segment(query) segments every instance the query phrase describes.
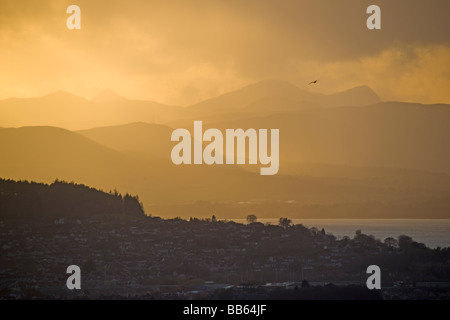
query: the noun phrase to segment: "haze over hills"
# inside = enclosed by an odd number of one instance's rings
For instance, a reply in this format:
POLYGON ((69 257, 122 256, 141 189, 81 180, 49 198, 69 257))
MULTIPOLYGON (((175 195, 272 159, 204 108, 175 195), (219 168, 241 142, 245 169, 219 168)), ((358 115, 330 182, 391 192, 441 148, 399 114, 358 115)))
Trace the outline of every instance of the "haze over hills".
POLYGON ((0 101, 0 126, 5 127, 36 126, 53 126, 65 128, 71 130, 82 130, 96 127, 117 125, 135 122, 144 122, 165 124, 184 119, 205 119, 209 117, 217 117, 233 113, 239 117, 245 117, 245 113, 252 115, 261 115, 260 105, 264 112, 275 113, 285 110, 297 111, 312 107, 359 106, 380 102, 378 96, 369 88, 364 86, 331 95, 323 95, 301 89, 287 82, 281 81, 265 80, 199 103, 185 108, 165 105, 150 101, 130 100, 123 97, 110 90, 104 90, 90 100, 68 93, 60 91, 41 97, 21 99, 13 98, 0 101))
MULTIPOLYGON (((347 106, 364 106, 374 104, 381 102, 381 100, 377 94, 368 86, 359 86, 345 91, 339 92, 323 97, 322 103, 326 106, 330 107, 347 106)), ((320 99, 318 102, 320 103, 320 99)))
POLYGON ((96 142, 116 150, 129 153, 136 155, 147 155, 156 156, 164 159, 170 162, 170 155, 172 147, 171 136, 173 129, 165 125, 153 124, 142 122, 138 122, 123 125, 102 127, 78 131, 78 133, 96 142))
POLYGON ((312 93, 285 82, 264 81, 189 107, 170 107, 144 101, 129 100, 106 90, 90 101, 60 91, 40 98, 4 100, 0 102, 0 124, 4 126, 30 124, 50 124, 54 121, 85 129, 76 132, 54 127, 40 126, 17 128, 0 128, 0 177, 51 183, 57 178, 107 190, 117 189, 139 195, 148 213, 170 217, 210 216, 214 213, 222 218, 243 218, 250 212, 262 217, 286 216, 293 217, 373 217, 450 217, 450 151, 447 147, 450 135, 450 105, 426 105, 397 102, 382 102, 369 87, 360 87, 328 96, 312 93), (276 176, 259 176, 260 165, 187 165, 175 166, 170 159, 170 152, 175 143, 169 140, 173 129, 181 127, 192 130, 193 120, 203 120, 203 129, 216 128, 223 130, 230 128, 280 129, 280 170, 276 176))
POLYGON ((213 114, 219 114, 232 112, 244 109, 250 105, 262 100, 275 98, 277 97, 299 103, 301 105, 320 105, 324 107, 347 106, 362 106, 371 104, 381 102, 376 93, 366 86, 358 87, 342 92, 330 95, 325 95, 311 92, 307 90, 303 90, 288 82, 271 80, 265 80, 245 87, 239 90, 233 91, 188 107, 186 109, 191 115, 198 116, 207 116, 213 114))
MULTIPOLYGON (((447 147, 450 135, 450 105, 428 105, 388 102, 364 107, 341 107, 337 108, 308 110, 303 112, 274 114, 267 116, 234 120, 215 121, 211 119, 203 123, 205 128, 210 127, 218 128, 223 130, 227 128, 280 128, 280 159, 290 162, 301 163, 324 163, 344 165, 374 167, 389 167, 404 168, 450 173, 450 149, 447 147)), ((185 126, 189 127, 193 125, 186 121, 185 126)), ((285 169, 280 168, 281 173, 285 169)))
POLYGON ((105 89, 97 94, 97 95, 90 100, 93 102, 123 102, 127 100, 127 99, 119 95, 113 91, 109 89, 105 89))
POLYGON ((129 100, 119 96, 111 91, 107 90, 99 93, 99 95, 90 100, 64 92, 59 91, 42 97, 19 99, 14 98, 0 101, 0 126, 5 127, 38 126, 53 126, 65 128, 71 130, 79 130, 102 126, 118 125, 126 123, 143 121, 150 122, 161 122, 180 118, 183 108, 165 105, 150 101, 129 100))
MULTIPOLYGON (((362 212, 369 217, 418 217, 431 207, 435 208, 429 217, 446 217, 450 207, 450 181, 449 177, 410 171, 393 175, 395 179, 385 179, 390 175, 389 171, 370 177, 335 177, 306 175, 290 176, 283 174, 272 176, 261 176, 257 173, 247 172, 236 166, 176 166, 165 160, 148 154, 144 156, 110 149, 80 135, 63 129, 47 127, 27 127, 18 129, 0 129, 0 145, 5 156, 0 159, 0 176, 5 178, 26 179, 52 183, 56 178, 82 183, 105 190, 119 189, 139 196, 149 214, 165 216, 209 216, 213 213, 222 218, 245 217, 248 212, 256 213, 260 216, 273 217, 274 213, 296 217, 357 217, 362 212)), ((126 132, 135 125, 107 129, 126 132)))
POLYGON ((57 178, 68 181, 77 180, 82 181, 87 184, 97 185, 101 179, 103 188, 114 189, 111 173, 116 171, 117 179, 123 179, 127 177, 126 169, 129 165, 129 158, 125 155, 94 142, 82 136, 61 128, 49 127, 24 127, 20 128, 4 128, 0 130, 0 143, 2 151, 2 156, 0 160, 0 176, 9 178, 51 182, 57 178), (120 166, 124 170, 117 170, 120 166))

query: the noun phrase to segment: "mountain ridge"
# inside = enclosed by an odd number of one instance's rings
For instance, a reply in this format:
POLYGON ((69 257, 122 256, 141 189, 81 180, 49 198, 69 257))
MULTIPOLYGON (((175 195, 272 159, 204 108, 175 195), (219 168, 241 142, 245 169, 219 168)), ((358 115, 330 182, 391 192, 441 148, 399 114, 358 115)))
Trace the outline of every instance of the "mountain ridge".
POLYGON ((247 105, 263 98, 267 98, 277 96, 298 102, 307 101, 322 104, 326 107, 336 106, 336 103, 330 103, 331 100, 338 99, 340 105, 353 105, 352 102, 356 102, 358 106, 363 105, 372 104, 375 102, 381 102, 378 96, 372 89, 367 86, 359 86, 329 95, 315 93, 302 89, 287 81, 269 80, 265 80, 248 85, 240 89, 229 92, 200 102, 187 107, 187 110, 195 112, 211 108, 219 109, 228 106, 228 110, 245 107, 247 105), (361 95, 369 95, 366 102, 361 95), (353 96, 358 94, 358 98, 353 96))
POLYGON ((91 97, 90 101, 95 102, 113 102, 129 100, 118 94, 110 89, 104 89, 92 98, 91 97))
MULTIPOLYGON (((305 169, 298 175, 285 170, 285 158, 280 158, 280 174, 273 176, 263 176, 243 169, 238 166, 206 166, 172 165, 168 153, 165 159, 159 159, 150 155, 136 157, 130 154, 111 149, 79 134, 64 129, 48 127, 0 129, 0 143, 3 155, 0 159, 0 177, 15 179, 26 179, 43 182, 51 182, 57 178, 68 181, 74 181, 105 190, 118 189, 131 194, 139 194, 148 213, 167 217, 172 216, 211 216, 211 212, 227 217, 232 215, 245 216, 250 211, 260 216, 273 216, 274 212, 292 217, 308 216, 311 206, 324 217, 334 218, 347 217, 344 210, 347 206, 336 207, 340 202, 363 211, 365 217, 416 217, 423 216, 426 206, 413 207, 425 202, 432 206, 442 203, 441 209, 433 213, 433 217, 442 217, 448 205, 445 199, 450 185, 448 177, 421 174, 414 178, 402 179, 403 174, 388 180, 374 170, 367 175, 351 177, 343 170, 341 176, 305 176, 305 169), (367 204, 380 203, 379 207, 367 204)), ((142 142, 152 148, 151 142, 144 138, 142 142)), ((167 150, 174 144, 167 140, 167 150)), ((136 148, 141 148, 143 144, 137 144, 136 148)), ((306 174, 311 171, 306 167, 306 174)))

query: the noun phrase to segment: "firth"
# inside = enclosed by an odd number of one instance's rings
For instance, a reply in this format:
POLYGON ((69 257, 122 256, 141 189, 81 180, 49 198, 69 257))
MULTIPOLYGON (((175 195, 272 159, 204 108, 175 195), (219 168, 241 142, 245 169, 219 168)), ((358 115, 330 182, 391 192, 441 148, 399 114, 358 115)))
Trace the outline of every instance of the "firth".
MULTIPOLYGON (((259 162, 266 167, 260 167, 260 175, 273 175, 277 173, 279 169, 279 129, 271 129, 270 152, 270 156, 268 153, 268 136, 267 129, 259 129, 258 132, 254 129, 226 129, 225 146, 225 160, 224 157, 224 138, 222 132, 217 129, 207 129, 203 134, 202 121, 194 121, 194 126, 193 147, 194 151, 193 164, 200 164, 204 163, 208 165, 217 164, 235 164, 235 149, 236 151, 237 164, 246 164, 246 141, 248 141, 248 164, 257 164, 259 157, 259 162), (204 147, 202 142, 211 142, 204 147)), ((173 147, 171 154, 172 162, 176 165, 192 163, 192 140, 190 132, 186 129, 180 128, 173 131, 171 137, 171 141, 178 141, 179 143, 173 147)))

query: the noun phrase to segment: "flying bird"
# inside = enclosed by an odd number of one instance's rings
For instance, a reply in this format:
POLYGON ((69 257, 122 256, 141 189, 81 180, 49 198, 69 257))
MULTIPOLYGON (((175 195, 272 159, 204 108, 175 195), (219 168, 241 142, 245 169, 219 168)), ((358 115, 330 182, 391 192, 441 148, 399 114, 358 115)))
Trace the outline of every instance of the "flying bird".
POLYGON ((311 84, 315 84, 320 80, 313 80, 315 81, 312 81, 308 84, 310 85, 311 84))

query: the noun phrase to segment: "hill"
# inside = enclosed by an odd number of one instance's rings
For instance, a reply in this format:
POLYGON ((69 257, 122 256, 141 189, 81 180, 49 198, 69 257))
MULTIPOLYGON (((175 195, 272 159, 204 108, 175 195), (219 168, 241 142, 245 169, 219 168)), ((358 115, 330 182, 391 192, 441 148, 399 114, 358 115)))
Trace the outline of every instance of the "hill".
MULTIPOLYGON (((204 130, 211 127, 223 130, 227 128, 278 128, 280 132, 280 173, 287 174, 293 173, 291 164, 319 163, 350 166, 401 168, 450 174, 450 150, 447 146, 450 136, 450 105, 425 105, 413 103, 391 102, 385 102, 362 107, 311 108, 295 111, 288 111, 258 116, 240 118, 227 116, 206 118, 203 122, 204 130)), ((178 121, 177 126, 191 128, 193 123, 189 121, 178 121)))
POLYGON ((110 179, 112 172, 116 171, 116 177, 126 177, 126 171, 117 171, 117 167, 127 168, 130 164, 130 158, 116 151, 96 143, 80 135, 64 129, 52 127, 23 127, 21 128, 6 128, 0 129, 0 143, 2 154, 0 161, 0 176, 16 179, 27 179, 50 182, 57 178, 69 181, 76 180, 92 185, 97 185, 99 177, 103 179, 102 188, 111 189, 117 186, 113 184, 114 179, 110 179), (94 170, 95 176, 91 175, 94 170))
POLYGON ((0 218, 5 219, 29 219, 33 221, 37 221, 60 218, 70 218, 75 219, 88 218, 92 218, 96 215, 125 215, 137 217, 141 217, 146 216, 144 212, 138 198, 127 194, 123 196, 117 192, 113 194, 104 192, 82 185, 55 180, 51 185, 40 183, 0 179, 0 218))
POLYGON ((119 95, 113 91, 109 89, 105 89, 97 94, 97 95, 90 100, 93 102, 112 102, 123 101, 121 102, 128 100, 123 97, 119 95))
POLYGON ((120 125, 124 123, 144 121, 149 122, 159 122, 178 119, 184 108, 165 105, 150 101, 129 100, 119 96, 111 91, 103 91, 96 97, 90 101, 84 98, 60 91, 41 97, 22 99, 8 99, 0 101, 0 126, 5 127, 38 126, 51 126, 60 127, 72 130, 79 130, 102 126, 120 125))
POLYGON ((124 152, 128 154, 156 156, 170 161, 171 145, 170 140, 173 129, 168 126, 139 122, 116 126, 100 127, 86 130, 76 132, 98 143, 113 149, 124 152))
POLYGON ((173 106, 165 105, 150 101, 130 100, 120 96, 111 90, 104 90, 90 100, 68 93, 60 91, 41 97, 21 99, 14 98, 0 101, 0 126, 5 127, 38 126, 51 126, 60 127, 72 130, 86 130, 90 128, 121 125, 126 123, 141 122, 165 124, 169 124, 179 120, 196 120, 201 119, 206 120, 210 117, 220 117, 234 114, 232 118, 237 119, 275 113, 290 111, 297 111, 312 108, 343 106, 362 106, 380 102, 379 97, 370 88, 363 86, 330 95, 317 94, 297 87, 289 82, 270 80, 266 80, 245 87, 201 102, 184 108, 173 106))
MULTIPOLYGON (((382 218, 397 217, 448 217, 450 205, 450 180, 448 176, 411 170, 356 168, 349 166, 300 167, 295 162, 291 174, 288 169, 280 169, 280 174, 273 176, 262 176, 244 167, 232 166, 176 166, 166 159, 141 152, 146 143, 133 145, 135 152, 114 150, 93 141, 79 134, 62 129, 49 127, 25 127, 16 129, 0 129, 0 143, 4 156, 0 158, 0 177, 12 179, 30 179, 49 183, 57 178, 69 181, 74 181, 105 190, 117 189, 140 196, 148 213, 166 217, 209 217, 213 214, 222 218, 241 218, 253 213, 261 217, 272 217, 276 216, 345 218, 378 217, 382 218)), ((112 128, 119 137, 122 131, 131 140, 140 138, 129 134, 134 125, 112 128)), ((282 159, 281 168, 290 164, 282 159)), ((148 127, 139 123, 137 127, 148 127)), ((152 147, 149 140, 148 148, 152 147)))
POLYGON ((56 116, 65 108, 94 108, 92 115, 107 115, 102 121, 120 120, 121 125, 108 125, 75 132, 53 127, 0 128, 0 177, 14 179, 28 179, 50 183, 56 179, 75 181, 106 190, 117 188, 126 192, 139 195, 149 213, 166 217, 181 216, 209 217, 213 214, 226 218, 241 218, 253 213, 261 217, 287 216, 291 217, 364 218, 411 218, 448 217, 450 205, 450 152, 447 146, 450 135, 450 105, 427 105, 397 102, 382 102, 364 105, 380 99, 366 86, 331 95, 321 95, 302 90, 287 82, 264 81, 189 107, 176 109, 170 125, 144 122, 149 103, 125 99, 107 90, 91 101, 61 92, 36 100, 19 99, 14 103, 25 104, 28 110, 35 109, 38 121, 45 121, 37 112, 46 106, 54 106, 56 116), (260 165, 244 166, 216 165, 173 165, 170 159, 170 152, 175 143, 169 139, 173 128, 188 128, 191 132, 194 120, 203 120, 203 130, 210 128, 226 129, 233 128, 280 128, 280 170, 276 176, 264 177, 259 175, 260 165), (61 109, 57 106, 60 100, 68 102, 61 109), (127 120, 142 117, 138 122, 127 120), (337 108, 333 104, 345 104, 337 108))
POLYGON ((364 106, 374 104, 381 102, 381 100, 377 94, 368 86, 357 86, 359 87, 352 88, 348 90, 336 93, 323 97, 321 101, 316 101, 329 107, 348 106, 364 106))
MULTIPOLYGON (((248 107, 259 103, 264 104, 264 101, 274 99, 282 99, 286 101, 277 104, 272 105, 271 111, 280 111, 286 108, 286 102, 287 100, 291 105, 290 109, 300 109, 304 106, 321 106, 325 107, 346 106, 362 106, 371 104, 381 102, 376 93, 366 86, 359 87, 330 95, 317 94, 306 90, 303 90, 288 82, 271 80, 265 80, 245 87, 241 89, 227 93, 211 99, 206 100, 186 108, 186 116, 202 118, 214 115, 253 110, 260 111, 256 108, 248 107), (294 108, 292 102, 296 105, 294 108)), ((267 105, 262 108, 267 111, 267 105)))

